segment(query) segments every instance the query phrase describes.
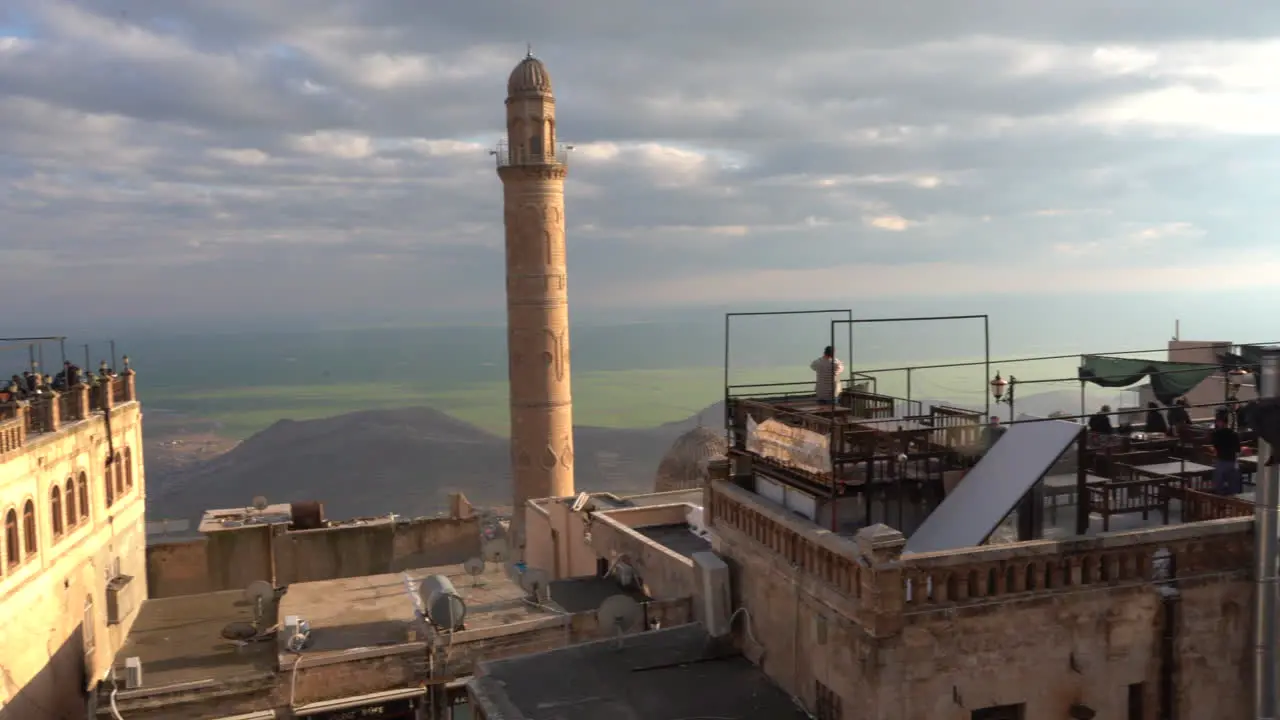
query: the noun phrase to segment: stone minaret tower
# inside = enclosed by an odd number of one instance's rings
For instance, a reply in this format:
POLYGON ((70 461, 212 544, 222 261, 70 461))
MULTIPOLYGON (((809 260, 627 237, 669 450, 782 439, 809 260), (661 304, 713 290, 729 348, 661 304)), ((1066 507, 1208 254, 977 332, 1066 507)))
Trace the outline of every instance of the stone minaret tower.
POLYGON ((527 499, 573 495, 574 490, 573 467, 574 462, 564 212, 565 150, 557 144, 555 106, 550 77, 544 65, 530 53, 511 73, 508 84, 507 111, 507 140, 497 148, 498 173, 503 183, 504 197, 511 433, 514 514, 513 527, 516 542, 523 547, 524 507, 527 499))

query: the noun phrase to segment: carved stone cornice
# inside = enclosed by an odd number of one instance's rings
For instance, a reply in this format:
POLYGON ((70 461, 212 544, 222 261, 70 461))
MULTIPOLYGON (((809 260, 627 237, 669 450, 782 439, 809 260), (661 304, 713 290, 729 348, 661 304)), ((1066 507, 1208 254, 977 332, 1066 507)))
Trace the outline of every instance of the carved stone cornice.
POLYGON ((533 180, 564 180, 567 175, 567 165, 555 163, 545 164, 509 165, 498 168, 498 173, 503 182, 533 180))

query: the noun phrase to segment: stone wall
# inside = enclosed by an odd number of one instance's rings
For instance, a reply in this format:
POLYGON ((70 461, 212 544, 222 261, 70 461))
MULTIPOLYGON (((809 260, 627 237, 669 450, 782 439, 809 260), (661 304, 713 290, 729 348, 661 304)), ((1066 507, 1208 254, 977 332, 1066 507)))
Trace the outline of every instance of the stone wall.
POLYGON ((975 709, 1024 703, 1027 718, 1064 717, 1073 702, 1091 707, 1100 719, 1128 717, 1130 685, 1142 697, 1145 718, 1157 718, 1160 682, 1168 674, 1175 692, 1174 718, 1245 718, 1248 712, 1249 612, 1253 588, 1247 576, 1252 553, 1252 520, 1221 520, 1060 541, 1044 541, 902 556, 902 534, 883 526, 864 529, 854 541, 831 537, 815 526, 795 528, 770 501, 724 483, 716 483, 710 494, 717 550, 730 563, 738 606, 747 609, 748 633, 735 624, 748 655, 757 657, 766 672, 813 711, 819 691, 830 690, 840 699, 844 718, 887 720, 968 720, 975 709), (1167 618, 1172 620, 1176 662, 1166 669, 1160 645, 1167 618))
POLYGON ((635 531, 635 527, 684 523, 690 506, 680 504, 609 511, 593 514, 590 526, 590 546, 597 556, 610 562, 625 561, 637 572, 646 595, 659 599, 689 598, 697 593, 697 584, 692 560, 659 544, 635 531))
POLYGON ((456 564, 480 555, 480 519, 474 516, 465 518, 418 518, 406 521, 386 519, 314 530, 290 531, 267 525, 216 531, 199 540, 153 544, 147 547, 147 571, 153 598, 245 588, 251 580, 268 580, 279 586, 302 582, 398 572, 411 568, 456 564))

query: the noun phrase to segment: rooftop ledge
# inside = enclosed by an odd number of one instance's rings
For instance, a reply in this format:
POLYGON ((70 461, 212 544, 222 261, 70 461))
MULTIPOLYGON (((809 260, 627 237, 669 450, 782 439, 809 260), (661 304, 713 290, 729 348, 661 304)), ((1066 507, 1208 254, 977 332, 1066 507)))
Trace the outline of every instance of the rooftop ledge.
POLYGON ((51 391, 32 401, 7 401, 0 404, 0 457, 19 450, 41 437, 59 432, 64 425, 90 419, 97 414, 137 400, 135 372, 130 369, 115 377, 92 387, 83 384, 63 392, 51 391))

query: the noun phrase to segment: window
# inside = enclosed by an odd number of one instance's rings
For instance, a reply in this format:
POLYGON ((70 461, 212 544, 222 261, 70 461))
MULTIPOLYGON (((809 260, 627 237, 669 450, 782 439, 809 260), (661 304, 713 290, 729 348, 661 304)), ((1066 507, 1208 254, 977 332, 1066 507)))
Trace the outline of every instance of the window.
POLYGON ((816 702, 815 715, 818 720, 842 720, 842 701, 840 696, 822 683, 815 680, 816 692, 816 702))
POLYGON ((994 706, 976 710, 971 713, 971 720, 1025 720, 1025 704, 1021 704, 1014 705, 994 706))
POLYGON ((132 489, 134 483, 133 472, 133 461, 131 448, 127 447, 124 450, 124 454, 123 458, 124 462, 125 485, 126 489, 132 489))
POLYGON ((115 503, 115 494, 114 490, 111 465, 108 465, 105 470, 104 477, 105 501, 105 506, 109 508, 115 503))
POLYGON ((55 485, 52 489, 50 501, 50 511, 52 523, 52 531, 55 537, 60 537, 63 532, 63 519, 61 497, 61 490, 59 486, 55 485))
POLYGON ((85 472, 79 473, 78 486, 79 514, 81 519, 88 519, 90 515, 90 507, 87 476, 85 472))
POLYGON ((69 478, 66 482, 64 495, 65 507, 65 523, 68 530, 76 526, 78 517, 76 510, 76 488, 74 478, 69 478))
POLYGON ((92 596, 87 596, 85 602, 82 620, 82 640, 83 646, 86 652, 93 650, 95 645, 95 618, 93 601, 92 596))
POLYGON ((112 467, 114 478, 117 499, 124 496, 125 490, 123 476, 123 463, 121 454, 118 450, 114 456, 112 467))
POLYGON ((27 555, 33 555, 38 551, 37 534, 37 529, 35 515, 34 504, 32 500, 28 499, 23 506, 23 522, 24 548, 27 555))
POLYGON ((10 508, 5 515, 5 555, 6 565, 10 568, 16 567, 20 562, 20 554, 19 535, 16 509, 10 508))

